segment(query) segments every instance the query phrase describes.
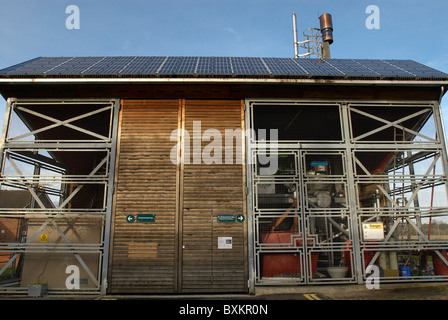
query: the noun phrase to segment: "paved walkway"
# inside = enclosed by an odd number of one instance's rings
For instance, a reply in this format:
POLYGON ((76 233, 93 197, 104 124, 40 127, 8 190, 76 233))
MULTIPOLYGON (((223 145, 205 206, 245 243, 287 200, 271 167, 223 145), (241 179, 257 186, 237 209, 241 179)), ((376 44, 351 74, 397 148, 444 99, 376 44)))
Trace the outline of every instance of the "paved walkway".
POLYGON ((438 283, 414 283, 382 284, 379 289, 367 289, 365 285, 356 285, 352 284, 346 285, 306 286, 284 287, 256 287, 255 295, 243 294, 218 294, 178 295, 131 295, 81 296, 68 296, 49 295, 40 298, 36 298, 25 296, 4 296, 0 295, 0 300, 111 300, 223 300, 227 301, 232 300, 238 301, 249 300, 312 300, 316 301, 321 300, 448 300, 448 282, 440 282, 438 283))
POLYGON ((296 299, 300 300, 304 299, 313 300, 448 300, 448 283, 403 283, 399 284, 381 284, 379 289, 369 289, 364 285, 336 285, 277 288, 260 288, 256 290, 256 295, 260 298, 285 300, 296 299))
POLYGON ((369 289, 364 285, 336 285, 314 286, 276 287, 256 287, 254 295, 236 294, 223 294, 209 295, 205 294, 193 295, 150 295, 106 296, 97 298, 103 300, 164 300, 251 300, 448 300, 448 283, 444 282, 438 283, 410 283, 388 284, 380 285, 380 289, 369 289))

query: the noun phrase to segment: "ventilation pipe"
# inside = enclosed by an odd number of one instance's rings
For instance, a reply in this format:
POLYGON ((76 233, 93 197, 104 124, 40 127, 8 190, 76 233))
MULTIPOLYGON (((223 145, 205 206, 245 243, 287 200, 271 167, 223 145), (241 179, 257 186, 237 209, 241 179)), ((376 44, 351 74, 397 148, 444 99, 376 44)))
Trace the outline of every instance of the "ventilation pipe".
POLYGON ((326 14, 322 14, 319 18, 320 24, 320 30, 322 37, 322 58, 325 59, 329 59, 331 58, 329 45, 333 43, 333 28, 331 15, 327 13, 324 13, 326 14))

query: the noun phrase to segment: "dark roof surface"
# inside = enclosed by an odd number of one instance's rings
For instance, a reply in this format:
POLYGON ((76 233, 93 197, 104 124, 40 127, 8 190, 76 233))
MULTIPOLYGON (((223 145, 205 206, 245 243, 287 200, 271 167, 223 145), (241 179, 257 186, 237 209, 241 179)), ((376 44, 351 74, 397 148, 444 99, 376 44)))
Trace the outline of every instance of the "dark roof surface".
POLYGON ((330 78, 383 79, 438 80, 448 80, 448 74, 439 71, 411 60, 350 59, 330 59, 324 60, 304 58, 272 58, 250 57, 213 57, 139 56, 105 56, 103 57, 40 57, 0 70, 0 78, 26 78, 59 77, 68 78, 101 77, 105 78, 124 77, 170 77, 223 78, 230 77, 253 78, 330 78))

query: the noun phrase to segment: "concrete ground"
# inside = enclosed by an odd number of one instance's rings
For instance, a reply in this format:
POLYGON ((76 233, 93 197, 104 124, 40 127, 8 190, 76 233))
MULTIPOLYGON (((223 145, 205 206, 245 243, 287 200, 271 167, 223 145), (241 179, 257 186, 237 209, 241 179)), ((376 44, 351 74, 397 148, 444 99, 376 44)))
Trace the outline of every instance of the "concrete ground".
POLYGON ((364 285, 336 285, 314 286, 276 287, 256 287, 254 295, 236 294, 213 294, 209 295, 205 294, 193 295, 114 295, 98 297, 95 299, 104 300, 209 300, 448 300, 448 283, 444 282, 437 283, 414 283, 384 284, 380 285, 378 289, 369 289, 364 285))
POLYGON ((379 289, 369 289, 364 285, 336 285, 314 286, 275 288, 263 287, 256 289, 256 296, 260 298, 285 300, 294 299, 323 300, 448 300, 448 283, 443 283, 412 283, 390 284, 380 284, 379 289))
POLYGON ((284 287, 256 287, 254 294, 209 294, 187 295, 110 295, 100 296, 92 295, 84 296, 62 295, 64 296, 50 294, 44 297, 29 297, 25 295, 0 295, 0 300, 112 300, 202 300, 222 300, 226 301, 233 300, 237 301, 250 300, 448 300, 448 282, 437 282, 435 283, 414 283, 380 284, 379 289, 369 289, 364 285, 353 285, 355 284, 339 285, 304 286, 284 287))

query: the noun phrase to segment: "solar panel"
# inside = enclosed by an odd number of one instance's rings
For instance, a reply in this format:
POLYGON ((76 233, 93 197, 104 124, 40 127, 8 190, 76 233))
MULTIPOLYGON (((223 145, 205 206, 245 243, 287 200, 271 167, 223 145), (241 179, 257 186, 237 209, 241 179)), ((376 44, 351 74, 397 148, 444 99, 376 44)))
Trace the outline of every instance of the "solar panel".
POLYGON ((131 57, 116 56, 118 57, 42 57, 34 59, 0 70, 0 76, 6 77, 27 76, 54 76, 54 75, 71 77, 94 76, 142 76, 146 77, 157 76, 201 76, 206 77, 218 75, 223 76, 292 77, 370 77, 380 78, 384 77, 411 78, 439 78, 448 79, 448 74, 436 70, 411 60, 350 59, 328 59, 324 60, 305 58, 272 58, 250 57, 169 57, 141 56, 131 57))
POLYGON ((161 74, 194 74, 198 58, 196 57, 168 57, 160 69, 158 73, 161 74))
POLYGON ((360 63, 365 66, 369 68, 377 73, 382 76, 403 77, 415 77, 418 75, 412 74, 412 73, 400 68, 398 68, 394 65, 385 61, 381 60, 368 60, 365 59, 361 60, 356 60, 360 63))
POLYGON ((52 74, 56 75, 57 74, 79 74, 90 66, 101 60, 101 57, 87 57, 77 58, 75 57, 63 62, 56 66, 45 71, 44 74, 48 74, 48 75, 52 74))
POLYGON ((41 59, 42 58, 37 58, 27 61, 5 68, 1 70, 0 71, 0 75, 2 74, 6 75, 7 74, 11 74, 16 70, 17 70, 22 67, 27 65, 33 61, 41 59))
POLYGON ((13 75, 41 74, 43 74, 48 71, 69 60, 73 58, 63 57, 56 57, 52 58, 40 58, 32 60, 27 63, 20 64, 18 67, 11 70, 9 70, 8 74, 13 75))
POLYGON ((238 75, 249 75, 253 74, 264 75, 269 75, 270 73, 261 59, 262 58, 239 57, 231 57, 231 61, 234 73, 238 75))
POLYGON ((283 58, 262 58, 272 74, 281 75, 305 75, 309 73, 305 69, 295 62, 296 59, 290 58, 285 59, 283 58))
POLYGON ((325 62, 333 67, 346 76, 380 76, 380 74, 371 69, 364 65, 354 60, 350 59, 332 59, 330 60, 326 60, 325 62))
POLYGON ((226 74, 228 75, 233 73, 232 65, 230 58, 226 57, 199 57, 198 64, 195 73, 200 74, 219 74, 221 75, 226 74))
POLYGON ((434 69, 421 64, 411 60, 382 60, 390 64, 416 75, 422 77, 446 77, 446 74, 434 69))
POLYGON ((84 70, 83 69, 82 74, 89 75, 109 75, 118 74, 123 69, 132 61, 133 57, 104 57, 96 63, 93 64, 84 70))
POLYGON ((345 75, 329 64, 328 64, 323 60, 303 58, 304 59, 297 59, 294 61, 309 73, 307 74, 314 75, 336 76, 340 76, 345 75))
POLYGON ((167 57, 136 57, 130 61, 127 65, 120 70, 120 74, 149 74, 156 73, 165 59, 167 57))

